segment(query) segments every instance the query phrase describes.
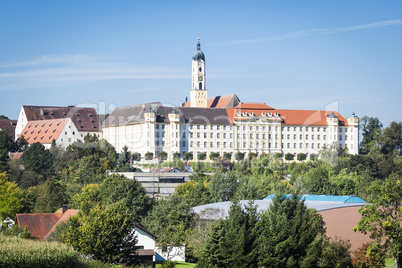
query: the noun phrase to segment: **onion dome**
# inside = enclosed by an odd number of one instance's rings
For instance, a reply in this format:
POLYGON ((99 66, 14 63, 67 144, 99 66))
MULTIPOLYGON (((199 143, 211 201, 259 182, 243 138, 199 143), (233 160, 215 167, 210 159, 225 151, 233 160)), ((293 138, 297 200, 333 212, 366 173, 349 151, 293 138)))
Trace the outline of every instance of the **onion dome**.
POLYGON ((195 61, 201 60, 205 61, 205 56, 203 52, 201 51, 200 46, 200 38, 198 37, 197 49, 195 53, 193 55, 193 60, 197 60, 195 61))

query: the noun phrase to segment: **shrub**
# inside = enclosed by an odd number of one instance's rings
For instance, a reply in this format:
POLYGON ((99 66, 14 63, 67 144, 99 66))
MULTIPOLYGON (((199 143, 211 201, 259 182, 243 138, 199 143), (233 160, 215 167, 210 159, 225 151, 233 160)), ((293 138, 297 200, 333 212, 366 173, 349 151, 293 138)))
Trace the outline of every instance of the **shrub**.
POLYGON ((298 153, 300 154, 297 154, 297 160, 300 161, 306 160, 307 157, 306 154, 302 153, 298 153))
POLYGON ((283 157, 283 153, 275 153, 274 156, 274 158, 279 159, 283 157))
POLYGON ((356 268, 369 268, 384 267, 385 265, 385 254, 383 250, 376 244, 372 243, 365 243, 359 248, 355 251, 353 253, 354 257, 352 261, 353 266, 356 268))
POLYGON ((288 153, 285 155, 285 159, 291 161, 289 160, 294 160, 294 154, 290 153, 288 153))
POLYGON ((235 159, 238 161, 240 161, 244 159, 245 154, 241 152, 237 152, 235 155, 235 159))
POLYGON ((186 152, 184 155, 184 159, 187 160, 193 160, 193 153, 191 152, 186 152))
POLYGON ((214 159, 219 158, 219 153, 213 152, 211 152, 209 156, 210 160, 216 160, 214 159))
POLYGON ((230 160, 232 156, 232 154, 227 152, 226 151, 223 155, 224 158, 228 160, 230 160))
POLYGON ((152 160, 153 158, 153 153, 151 152, 147 152, 145 155, 146 160, 152 160))

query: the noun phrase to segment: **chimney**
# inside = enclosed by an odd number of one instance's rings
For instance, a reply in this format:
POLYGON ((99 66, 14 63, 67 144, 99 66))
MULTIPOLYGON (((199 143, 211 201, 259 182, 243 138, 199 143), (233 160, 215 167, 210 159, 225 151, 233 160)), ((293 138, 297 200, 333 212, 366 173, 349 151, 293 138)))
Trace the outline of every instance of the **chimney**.
POLYGON ((68 209, 68 204, 62 204, 62 213, 64 214, 68 209))

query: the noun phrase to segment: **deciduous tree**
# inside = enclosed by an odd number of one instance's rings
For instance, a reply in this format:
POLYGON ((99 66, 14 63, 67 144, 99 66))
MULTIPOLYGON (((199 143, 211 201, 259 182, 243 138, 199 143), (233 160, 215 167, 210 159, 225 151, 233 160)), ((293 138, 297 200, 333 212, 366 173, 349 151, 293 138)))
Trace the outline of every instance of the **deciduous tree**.
POLYGON ((9 182, 6 173, 0 173, 0 222, 2 222, 6 217, 15 218, 15 215, 19 210, 22 206, 22 200, 23 194, 20 188, 18 188, 17 184, 13 182, 9 182))

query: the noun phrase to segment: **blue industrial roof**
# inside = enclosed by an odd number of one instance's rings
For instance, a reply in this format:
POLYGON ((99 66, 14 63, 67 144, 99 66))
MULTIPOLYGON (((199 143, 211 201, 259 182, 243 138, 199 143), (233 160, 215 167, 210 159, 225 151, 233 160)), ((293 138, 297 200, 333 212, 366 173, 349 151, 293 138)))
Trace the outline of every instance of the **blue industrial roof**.
MULTIPOLYGON (((308 201, 322 201, 333 202, 352 203, 363 203, 366 201, 361 198, 356 196, 343 196, 323 195, 310 195, 306 194, 301 196, 302 199, 308 201)), ((263 199, 273 199, 275 195, 272 194, 263 199)), ((287 198, 288 198, 292 195, 288 194, 287 195, 283 195, 287 198)))

